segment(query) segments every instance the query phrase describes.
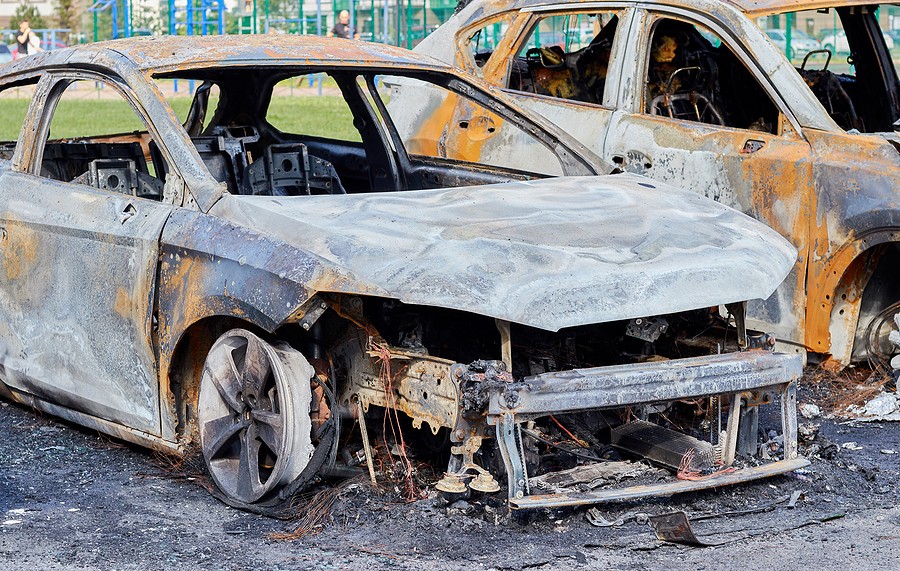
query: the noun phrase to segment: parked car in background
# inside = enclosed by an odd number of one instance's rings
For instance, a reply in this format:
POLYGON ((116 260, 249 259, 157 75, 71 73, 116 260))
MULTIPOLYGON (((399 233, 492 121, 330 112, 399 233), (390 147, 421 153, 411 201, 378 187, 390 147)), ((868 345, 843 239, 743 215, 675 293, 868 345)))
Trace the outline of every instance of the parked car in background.
POLYGON ((59 50, 5 65, 0 90, 36 85, 30 112, 0 150, 0 391, 5 397, 133 442, 180 454, 199 445, 220 498, 234 506, 270 513, 289 503, 293 494, 323 477, 359 472, 357 451, 369 449, 356 427, 368 417, 373 434, 403 454, 409 445, 449 462, 437 488, 451 493, 499 491, 501 478, 513 508, 560 506, 682 492, 771 476, 808 464, 796 451, 796 381, 802 373, 799 356, 773 353, 771 337, 746 332, 745 301, 769 296, 792 268, 798 253, 784 238, 756 220, 702 196, 632 174, 597 176, 613 168, 548 121, 524 111, 503 94, 431 58, 388 46, 304 35, 137 38, 59 50), (273 96, 277 84, 326 73, 342 94, 326 123, 310 116, 300 96, 286 101, 273 96), (424 102, 397 114, 387 84, 425 87, 443 94, 447 120, 404 141, 399 134, 441 110, 424 102), (598 466, 622 472, 594 491, 545 480, 563 468, 598 466), (107 90, 107 123, 65 123, 85 103, 81 93, 97 84, 107 90), (159 87, 174 79, 197 86, 189 109, 178 119, 159 87), (784 445, 759 457, 758 435, 776 428, 784 445), (589 442, 573 453, 560 426, 569 426, 589 442), (776 401, 783 421, 776 427, 757 412, 776 401), (644 457, 667 468, 661 472, 640 461, 644 457))
POLYGON ((13 55, 9 48, 5 44, 0 44, 0 64, 8 62, 13 60, 13 55))
POLYGON ((784 30, 776 29, 768 29, 764 32, 774 44, 783 52, 787 54, 789 59, 793 59, 796 57, 803 57, 811 51, 822 49, 821 45, 818 41, 799 30, 792 30, 791 47, 789 52, 787 52, 787 36, 784 30))
POLYGON ((827 36, 831 36, 838 32, 842 30, 842 28, 820 28, 816 33, 816 39, 821 43, 823 39, 827 36))
MULTIPOLYGON (((822 48, 834 54, 846 55, 851 53, 850 44, 845 31, 841 30, 835 30, 830 33, 823 36, 821 42, 822 48)), ((894 50, 894 40, 891 34, 884 32, 883 37, 888 50, 894 50)))
POLYGON ((847 54, 850 52, 849 41, 847 38, 846 33, 842 30, 834 30, 833 32, 822 37, 821 42, 823 49, 826 49, 834 54, 847 54))
MULTIPOLYGON (((810 11, 797 13, 796 22, 829 14, 838 19, 854 58, 853 67, 838 58, 812 57, 803 70, 787 61, 782 51, 755 22, 794 11, 802 4, 792 0, 753 1, 669 0, 582 3, 553 0, 474 0, 416 48, 468 71, 505 90, 521 105, 548 118, 602 156, 627 170, 672 183, 688 182, 694 190, 759 218, 790 239, 802 254, 792 274, 772 298, 751 305, 749 314, 753 327, 775 331, 784 348, 812 354, 836 368, 868 356, 884 362, 890 320, 900 300, 900 159, 900 139, 894 129, 900 115, 900 86, 896 70, 871 3, 855 0, 815 2, 810 11), (597 34, 588 46, 566 52, 532 49, 529 37, 544 29, 552 29, 576 17, 595 19, 597 34), (481 66, 473 65, 468 42, 486 26, 503 22, 508 30, 491 54, 481 54, 481 66)), ((409 97, 421 106, 426 94, 411 91, 409 97)), ((442 110, 433 120, 439 124, 450 111, 442 110)))

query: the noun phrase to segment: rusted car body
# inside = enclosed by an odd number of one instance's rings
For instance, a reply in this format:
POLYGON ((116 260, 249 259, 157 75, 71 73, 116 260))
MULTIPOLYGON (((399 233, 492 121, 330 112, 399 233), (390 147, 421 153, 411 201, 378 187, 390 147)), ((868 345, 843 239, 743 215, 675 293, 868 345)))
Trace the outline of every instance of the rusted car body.
MULTIPOLYGON (((897 269, 900 256, 900 140, 892 127, 900 117, 900 96, 897 73, 877 20, 877 4, 861 1, 730 0, 572 1, 544 0, 473 0, 415 49, 466 70, 505 90, 521 105, 553 121, 597 153, 627 170, 688 187, 758 218, 788 238, 801 251, 798 263, 781 288, 767 301, 750 303, 750 326, 777 334, 781 350, 818 354, 835 368, 882 351, 900 293, 897 269), (760 27, 783 27, 789 16, 798 26, 842 25, 851 44, 851 59, 822 50, 790 63, 760 27)), ((434 116, 439 123, 453 110, 434 116)), ((428 98, 420 93, 413 95, 420 102, 428 98)))
POLYGON ((572 175, 603 173, 609 167, 554 126, 532 117, 483 84, 457 76, 448 65, 398 49, 354 42, 268 36, 251 38, 181 38, 124 40, 38 54, 0 68, 0 90, 32 86, 33 95, 18 141, 0 144, 0 390, 6 397, 127 440, 180 453, 199 443, 220 498, 243 509, 275 509, 312 481, 354 469, 339 449, 358 439, 350 423, 389 409, 409 416, 406 438, 424 440, 451 457, 442 490, 497 492, 496 475, 504 474, 513 507, 574 504, 716 486, 781 473, 807 464, 796 449, 795 382, 801 373, 799 357, 771 352, 770 337, 749 337, 744 326, 745 300, 768 297, 795 264, 796 250, 758 221, 698 195, 630 174, 549 178, 541 170, 471 164, 447 150, 429 155, 409 151, 399 138, 380 83, 421 82, 467 102, 473 142, 489 124, 508 145, 534 138, 542 152, 558 158, 553 170, 572 175), (699 480, 678 480, 625 490, 540 494, 530 488, 542 447, 555 433, 544 428, 548 416, 598 432, 636 426, 677 445, 675 461, 695 448, 706 456, 689 470, 742 469, 699 480), (325 72, 338 86, 360 140, 349 141, 280 130, 269 108, 277 85, 325 72), (123 100, 141 123, 134 131, 57 138, 56 114, 73 86, 98 83, 123 100), (757 407, 781 402, 783 450, 757 462, 757 407), (178 118, 161 91, 162 83, 178 80, 198 86, 186 117, 178 118), (697 333, 715 330, 715 342, 703 345, 697 333), (491 450, 500 452, 497 467, 485 459, 491 450), (730 321, 708 309, 725 305, 730 321))

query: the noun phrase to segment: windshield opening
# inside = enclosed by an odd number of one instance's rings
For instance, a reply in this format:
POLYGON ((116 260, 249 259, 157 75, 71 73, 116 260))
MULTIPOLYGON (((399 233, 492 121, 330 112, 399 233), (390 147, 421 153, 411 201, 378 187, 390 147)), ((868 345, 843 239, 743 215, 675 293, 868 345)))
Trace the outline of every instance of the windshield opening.
POLYGON ((333 69, 327 73, 281 67, 237 67, 229 69, 204 69, 178 72, 153 78, 169 102, 211 176, 236 195, 275 195, 346 194, 479 185, 565 174, 553 141, 537 129, 524 129, 512 112, 495 101, 482 103, 473 88, 440 73, 411 71, 382 75, 378 69, 333 69), (536 165, 549 165, 546 172, 536 172, 536 165))
POLYGON ((900 61, 900 5, 891 4, 856 6, 842 6, 838 2, 834 7, 773 14, 758 18, 757 22, 771 41, 791 62, 826 110, 842 129, 863 132, 889 132, 900 117, 900 96, 898 92, 897 65, 900 61))

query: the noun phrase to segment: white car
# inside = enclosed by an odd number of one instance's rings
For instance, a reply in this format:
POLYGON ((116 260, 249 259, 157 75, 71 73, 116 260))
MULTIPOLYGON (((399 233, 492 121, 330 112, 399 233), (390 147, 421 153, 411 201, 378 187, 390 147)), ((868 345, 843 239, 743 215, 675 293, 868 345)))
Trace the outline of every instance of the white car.
MULTIPOLYGON (((793 59, 799 56, 804 56, 810 52, 817 50, 822 49, 821 43, 798 30, 793 30, 792 34, 790 51, 786 53, 789 59, 793 59)), ((768 29, 764 31, 769 38, 783 53, 787 48, 787 36, 784 30, 776 29, 768 29)))
MULTIPOLYGON (((826 49, 834 54, 850 54, 850 43, 844 30, 838 30, 830 33, 822 38, 821 43, 822 49, 826 49)), ((888 50, 893 50, 895 45, 891 36, 886 33, 882 33, 886 46, 888 50)))

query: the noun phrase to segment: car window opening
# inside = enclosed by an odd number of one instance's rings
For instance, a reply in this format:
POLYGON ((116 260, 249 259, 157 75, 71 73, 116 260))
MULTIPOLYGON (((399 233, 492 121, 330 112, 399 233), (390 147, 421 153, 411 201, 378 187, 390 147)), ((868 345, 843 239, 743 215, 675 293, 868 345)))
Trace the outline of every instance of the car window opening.
MULTIPOLYGON (((528 157, 504 157, 492 159, 491 149, 507 143, 514 137, 535 137, 502 119, 498 114, 440 85, 408 77, 369 74, 341 71, 320 77, 286 70, 258 70, 250 71, 214 72, 194 71, 190 78, 177 77, 181 85, 191 83, 196 87, 190 107, 184 117, 184 127, 206 167, 217 181, 225 184, 230 194, 287 196, 379 192, 487 184, 561 174, 561 172, 533 173, 528 157), (418 116, 406 106, 390 106, 391 91, 399 82, 440 94, 455 118, 441 131, 421 130, 418 116), (466 143, 456 146, 442 144, 453 138, 466 143), (316 93, 322 81, 323 95, 316 93), (375 104, 376 95, 383 105, 375 104)), ((554 153, 543 145, 531 145, 539 152, 554 153)), ((175 77, 157 78, 161 85, 175 77)), ((173 108, 185 105, 172 99, 173 108)))
POLYGON ((771 133, 775 133, 778 125, 778 111, 768 95, 737 56, 714 34, 704 27, 672 19, 662 19, 656 24, 652 35, 645 93, 645 111, 653 115, 714 125, 771 133))
POLYGON ((576 13, 546 17, 539 21, 513 62, 507 87, 515 90, 588 103, 602 104, 607 73, 613 43, 619 19, 615 13, 602 13, 592 14, 576 13))
POLYGON ((879 21, 879 5, 869 5, 809 10, 767 16, 760 20, 771 40, 791 61, 813 93, 831 117, 842 129, 870 133, 891 131, 895 122, 900 118, 900 90, 894 60, 895 38, 900 41, 900 30, 882 30, 879 21), (788 46, 786 31, 790 27, 791 41, 788 46))
POLYGON ((59 181, 81 184, 99 189, 157 201, 162 200, 165 176, 169 169, 158 146, 149 133, 144 123, 121 93, 110 85, 99 81, 78 80, 70 83, 59 97, 50 124, 49 136, 43 150, 39 176, 59 181), (100 114, 91 112, 98 99, 106 112, 100 114))
POLYGON ((25 80, 13 82, 5 86, 0 91, 0 161, 7 161, 12 159, 17 144, 17 140, 22 129, 38 78, 30 78, 25 80))

